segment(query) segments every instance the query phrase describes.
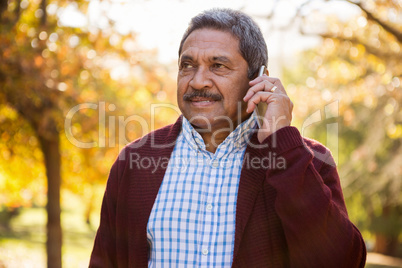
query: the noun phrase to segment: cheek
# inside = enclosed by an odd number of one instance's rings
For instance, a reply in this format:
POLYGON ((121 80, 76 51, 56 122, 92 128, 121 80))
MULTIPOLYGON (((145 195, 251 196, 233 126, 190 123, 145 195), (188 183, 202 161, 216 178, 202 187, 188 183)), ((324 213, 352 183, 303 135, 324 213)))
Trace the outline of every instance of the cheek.
POLYGON ((241 80, 243 81, 239 82, 239 85, 241 85, 239 88, 239 93, 240 99, 244 99, 243 98, 246 94, 250 88, 249 83, 250 80, 246 79, 248 80, 241 80))
POLYGON ((246 104, 243 100, 243 99, 247 92, 249 88, 248 83, 244 83, 244 81, 239 81, 237 85, 233 86, 231 91, 227 92, 226 97, 227 101, 227 105, 228 105, 235 108, 233 109, 237 109, 239 104, 239 102, 242 107, 246 104))
POLYGON ((186 87, 184 81, 182 79, 178 79, 177 84, 177 93, 178 99, 181 99, 180 95, 181 96, 185 93, 186 87))
POLYGON ((179 90, 185 90, 188 86, 189 81, 190 79, 186 76, 178 76, 177 81, 177 86, 179 90))
POLYGON ((237 100, 235 101, 243 100, 243 98, 246 94, 249 89, 248 81, 247 83, 244 83, 244 81, 239 81, 237 84, 233 84, 232 87, 229 88, 231 89, 227 94, 227 96, 232 100, 237 100))

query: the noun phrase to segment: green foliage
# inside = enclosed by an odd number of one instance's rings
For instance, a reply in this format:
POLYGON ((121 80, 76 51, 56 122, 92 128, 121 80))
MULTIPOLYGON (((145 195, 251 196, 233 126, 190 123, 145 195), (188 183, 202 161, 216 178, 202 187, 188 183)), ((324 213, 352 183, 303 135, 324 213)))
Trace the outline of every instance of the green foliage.
MULTIPOLYGON (((292 81, 290 88, 295 100, 303 100, 303 96, 309 91, 309 103, 297 108, 297 101, 294 109, 299 121, 317 109, 317 104, 322 105, 338 100, 339 104, 339 168, 347 203, 351 206, 357 206, 350 209, 352 218, 362 229, 366 229, 376 234, 380 233, 397 238, 402 232, 402 167, 402 113, 400 107, 402 103, 402 31, 402 18, 391 14, 401 14, 402 7, 399 1, 372 1, 365 3, 347 1, 350 5, 359 7, 362 13, 354 19, 343 22, 334 17, 327 17, 326 32, 319 33, 323 38, 322 43, 318 48, 302 53, 298 67, 285 71, 286 81, 292 81)), ((311 129, 309 134, 326 144, 324 122, 311 129)), ((308 28, 303 28, 306 34, 308 28)))
MULTIPOLYGON (((111 165, 117 156, 118 152, 126 143, 144 134, 141 128, 134 122, 128 122, 124 125, 119 125, 119 116, 125 119, 132 115, 140 116, 150 123, 150 103, 174 102, 174 81, 171 77, 168 69, 157 65, 155 52, 142 49, 138 44, 134 34, 122 35, 115 30, 112 21, 106 28, 100 29, 90 23, 81 29, 61 25, 58 12, 70 5, 86 16, 88 1, 61 1, 8 1, 8 5, 0 9, 1 20, 0 37, 0 175, 0 207, 19 207, 45 204, 46 177, 39 137, 49 140, 59 137, 61 143, 60 152, 62 160, 62 187, 70 190, 82 196, 84 203, 90 210, 93 197, 92 187, 97 184, 104 184, 111 165), (73 114, 70 125, 65 129, 66 115, 79 104, 91 104, 97 107, 82 109, 73 114), (71 142, 75 140, 88 143, 97 142, 93 148, 80 148, 71 142), (120 75, 115 66, 124 66, 131 75, 126 77, 120 75), (66 135, 70 130, 73 136, 66 135), (100 109, 104 103, 105 110, 100 109), (100 145, 102 139, 106 142, 100 145)), ((155 121, 155 128, 173 120, 176 115, 170 112, 155 121)))

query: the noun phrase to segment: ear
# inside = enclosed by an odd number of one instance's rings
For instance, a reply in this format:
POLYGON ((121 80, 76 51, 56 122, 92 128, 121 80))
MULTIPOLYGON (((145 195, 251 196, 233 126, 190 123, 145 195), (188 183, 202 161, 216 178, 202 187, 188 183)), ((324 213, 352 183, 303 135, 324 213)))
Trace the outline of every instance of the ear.
POLYGON ((267 68, 266 71, 267 76, 269 76, 269 70, 267 68))

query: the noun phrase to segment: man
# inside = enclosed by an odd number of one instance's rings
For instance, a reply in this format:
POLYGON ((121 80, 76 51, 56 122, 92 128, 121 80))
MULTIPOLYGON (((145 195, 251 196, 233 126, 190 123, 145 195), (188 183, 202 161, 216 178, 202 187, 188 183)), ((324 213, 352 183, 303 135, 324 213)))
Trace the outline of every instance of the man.
POLYGON ((238 11, 217 9, 205 12, 193 18, 181 42, 179 50, 178 105, 183 114, 176 123, 151 133, 127 146, 111 169, 101 212, 101 221, 90 262, 90 267, 299 267, 332 267, 341 268, 364 267, 366 254, 364 242, 358 230, 348 219, 337 172, 330 154, 325 147, 314 141, 302 138, 298 130, 290 126, 292 105, 280 80, 265 75, 257 77, 259 66, 267 64, 267 49, 260 30, 250 17, 238 11), (253 112, 260 101, 268 104, 261 129, 257 127, 257 116, 253 112))

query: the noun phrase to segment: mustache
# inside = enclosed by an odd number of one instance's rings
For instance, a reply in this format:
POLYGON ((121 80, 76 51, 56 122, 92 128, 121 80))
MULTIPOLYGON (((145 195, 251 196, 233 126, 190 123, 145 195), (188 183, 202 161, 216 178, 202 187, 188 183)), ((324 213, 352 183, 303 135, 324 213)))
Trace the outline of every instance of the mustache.
POLYGON ((192 91, 194 92, 184 94, 183 96, 183 100, 186 101, 190 101, 194 98, 198 98, 196 97, 203 98, 211 99, 214 101, 218 101, 222 100, 222 96, 218 94, 214 94, 209 92, 203 91, 192 91))

